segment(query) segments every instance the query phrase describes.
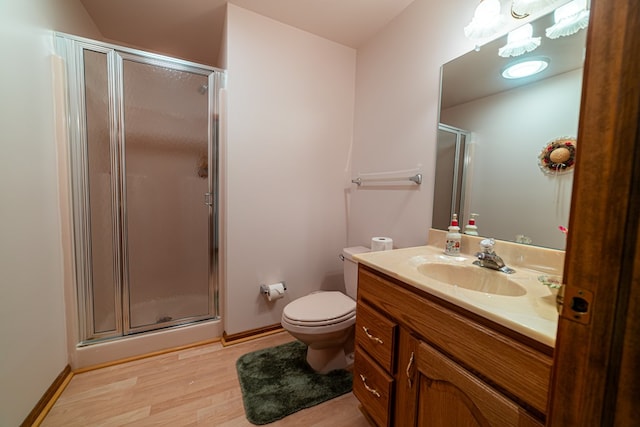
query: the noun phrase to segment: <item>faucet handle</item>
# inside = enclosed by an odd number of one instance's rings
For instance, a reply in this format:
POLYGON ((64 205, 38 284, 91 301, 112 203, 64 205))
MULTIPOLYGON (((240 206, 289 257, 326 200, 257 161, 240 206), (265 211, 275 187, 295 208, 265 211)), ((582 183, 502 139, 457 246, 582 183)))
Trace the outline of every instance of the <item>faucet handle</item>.
POLYGON ((493 252, 493 248, 495 244, 495 240, 492 238, 486 238, 488 239, 483 239, 480 243, 481 251, 485 253, 489 253, 493 252))

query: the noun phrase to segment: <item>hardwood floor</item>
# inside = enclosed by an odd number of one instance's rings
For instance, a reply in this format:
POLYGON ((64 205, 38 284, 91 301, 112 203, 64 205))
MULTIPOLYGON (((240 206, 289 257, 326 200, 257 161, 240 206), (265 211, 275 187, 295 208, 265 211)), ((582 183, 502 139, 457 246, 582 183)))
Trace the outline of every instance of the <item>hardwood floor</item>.
MULTIPOLYGON (((288 333, 282 332, 270 336, 226 347, 216 343, 178 351, 74 375, 69 384, 42 423, 43 427, 104 426, 214 426, 219 427, 252 426, 245 417, 243 403, 235 366, 237 358, 244 354, 255 350, 285 343, 294 340, 288 333)), ((358 409, 359 403, 351 392, 330 401, 298 412, 269 425, 273 426, 362 427, 370 425, 358 409)))

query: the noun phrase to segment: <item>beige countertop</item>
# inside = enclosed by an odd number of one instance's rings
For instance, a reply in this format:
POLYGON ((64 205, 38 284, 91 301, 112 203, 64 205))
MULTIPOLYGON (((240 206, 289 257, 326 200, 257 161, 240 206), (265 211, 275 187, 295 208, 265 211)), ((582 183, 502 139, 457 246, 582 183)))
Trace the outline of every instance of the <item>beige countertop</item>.
MULTIPOLYGON (((513 248, 507 248, 511 243, 501 242, 496 243, 496 251, 499 255, 502 248, 509 257, 503 257, 508 266, 515 268, 516 272, 510 275, 473 265, 475 245, 481 239, 465 236, 466 250, 459 256, 446 256, 440 246, 433 245, 359 254, 354 257, 357 261, 372 268, 499 324, 551 347, 555 346, 558 317, 554 292, 538 280, 539 275, 560 274, 564 252, 538 248, 533 248, 517 245, 513 248), (512 295, 503 295, 475 290, 433 279, 424 273, 429 269, 429 264, 445 264, 444 269, 461 267, 474 275, 476 271, 485 280, 494 278, 505 283, 508 277, 510 289, 517 289, 512 295), (535 268, 517 261, 513 256, 520 259, 535 259, 535 268), (510 254, 511 249, 520 253, 510 254)), ((441 236, 438 234, 430 243, 437 242, 441 236)))

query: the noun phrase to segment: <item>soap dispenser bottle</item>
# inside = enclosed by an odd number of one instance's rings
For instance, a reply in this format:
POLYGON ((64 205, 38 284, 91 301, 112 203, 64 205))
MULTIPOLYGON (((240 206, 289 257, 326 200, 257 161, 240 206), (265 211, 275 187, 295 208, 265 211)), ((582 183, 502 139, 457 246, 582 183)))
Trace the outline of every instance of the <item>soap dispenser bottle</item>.
POLYGON ((458 223, 457 214, 453 214, 451 224, 448 228, 448 233, 447 231, 446 237, 445 254, 454 256, 460 254, 461 239, 460 229, 458 223))
POLYGON ((466 225, 464 230, 464 234, 476 236, 478 236, 478 229, 476 223, 476 219, 478 216, 478 214, 472 213, 470 215, 470 219, 468 220, 468 224, 466 225))

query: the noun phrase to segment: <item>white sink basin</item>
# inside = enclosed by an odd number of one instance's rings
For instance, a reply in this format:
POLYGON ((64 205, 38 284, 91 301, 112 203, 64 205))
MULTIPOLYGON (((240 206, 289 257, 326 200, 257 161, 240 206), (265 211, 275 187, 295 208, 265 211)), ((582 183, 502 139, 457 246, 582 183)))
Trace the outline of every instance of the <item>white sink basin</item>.
POLYGON ((516 297, 525 295, 527 292, 525 288, 513 280, 505 273, 476 266, 462 265, 456 265, 441 263, 425 263, 417 266, 417 270, 423 275, 430 279, 453 286, 487 294, 516 297))

